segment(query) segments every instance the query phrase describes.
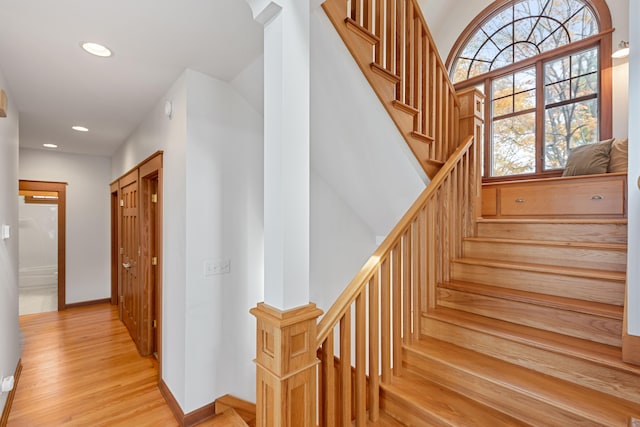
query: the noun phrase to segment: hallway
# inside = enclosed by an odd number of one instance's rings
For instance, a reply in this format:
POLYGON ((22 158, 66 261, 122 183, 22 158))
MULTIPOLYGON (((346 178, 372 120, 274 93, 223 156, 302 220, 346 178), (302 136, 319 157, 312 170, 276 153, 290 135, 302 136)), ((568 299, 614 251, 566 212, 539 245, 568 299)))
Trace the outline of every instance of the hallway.
POLYGON ((21 316, 20 323, 25 339, 22 361, 23 368, 9 418, 8 427, 77 426, 174 426, 178 424, 157 387, 157 364, 154 359, 140 357, 125 327, 118 319, 117 306, 96 305, 63 311, 21 316))

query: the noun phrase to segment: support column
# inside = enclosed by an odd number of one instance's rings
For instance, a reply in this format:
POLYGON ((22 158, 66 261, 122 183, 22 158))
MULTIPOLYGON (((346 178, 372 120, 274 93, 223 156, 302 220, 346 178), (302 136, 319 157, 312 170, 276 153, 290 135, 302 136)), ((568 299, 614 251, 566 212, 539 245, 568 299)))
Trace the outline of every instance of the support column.
POLYGON ((264 289, 265 301, 250 311, 257 319, 256 357, 257 373, 257 426, 262 427, 310 427, 316 425, 316 382, 317 318, 323 312, 309 302, 310 135, 310 4, 310 0, 247 0, 257 21, 264 25, 264 267, 264 289))
POLYGON ((252 7, 254 18, 264 24, 264 201, 265 303, 273 307, 284 310, 309 304, 309 282, 310 152, 310 49, 309 45, 310 29, 310 13, 309 0, 247 0, 252 7))

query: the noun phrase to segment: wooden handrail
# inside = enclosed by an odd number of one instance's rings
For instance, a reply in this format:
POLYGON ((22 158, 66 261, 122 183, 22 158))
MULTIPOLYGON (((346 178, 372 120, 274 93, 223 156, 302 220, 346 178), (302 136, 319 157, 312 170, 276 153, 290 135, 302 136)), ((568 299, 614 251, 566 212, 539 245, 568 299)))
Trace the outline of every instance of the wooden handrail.
POLYGON ((380 245, 326 313, 319 322, 318 327, 317 343, 322 343, 337 325, 345 312, 355 300, 362 289, 380 266, 383 259, 397 245, 399 240, 418 213, 433 196, 463 156, 469 149, 473 143, 473 136, 468 136, 463 143, 457 149, 405 214, 380 245))

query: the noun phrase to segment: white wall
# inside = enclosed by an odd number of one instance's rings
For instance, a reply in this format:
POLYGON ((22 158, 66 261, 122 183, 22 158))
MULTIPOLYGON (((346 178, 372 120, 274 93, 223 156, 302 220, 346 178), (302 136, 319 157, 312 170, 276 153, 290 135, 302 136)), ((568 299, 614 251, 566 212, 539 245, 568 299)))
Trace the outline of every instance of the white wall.
MULTIPOLYGON (((637 261, 640 254, 640 191, 637 184, 637 180, 640 175, 640 120, 629 120, 629 153, 628 224, 628 286, 627 305, 629 309, 628 326, 628 334, 640 336, 640 265, 637 261)), ((636 22, 640 14, 640 2, 633 0, 629 5, 630 34, 629 39, 630 44, 629 71, 630 76, 634 76, 629 83, 629 117, 640 118, 640 67, 640 28, 636 22)))
POLYGON ((391 119, 326 15, 320 8, 312 12, 311 25, 311 166, 327 185, 332 188, 376 235, 386 235, 415 200, 428 181, 424 173, 391 119))
POLYGON ((311 178, 310 267, 310 299, 320 308, 326 311, 333 303, 378 246, 376 244, 375 234, 336 192, 312 169, 311 178))
MULTIPOLYGON (((419 0, 425 18, 444 62, 447 58, 453 45, 461 33, 472 20, 483 10, 494 1, 492 0, 457 0, 453 2, 449 0, 419 0)), ((613 137, 627 137, 628 120, 627 101, 628 85, 628 69, 626 60, 614 60, 613 77, 613 137)), ((607 0, 612 18, 612 24, 615 29, 613 36, 614 49, 621 40, 629 40, 629 0, 607 0)))
POLYGON ((116 178, 155 151, 164 149, 163 258, 163 378, 185 413, 203 407, 227 392, 255 402, 255 320, 248 312, 262 297, 262 158, 262 120, 260 115, 228 84, 188 69, 153 109, 136 131, 112 158, 112 178, 116 178), (204 261, 229 258, 231 265, 230 274, 204 277, 204 261), (163 106, 166 99, 173 100, 174 114, 171 121, 163 115, 163 106))
MULTIPOLYGON (((6 118, 0 118, 0 226, 8 224, 11 228, 11 237, 6 240, 0 240, 0 377, 8 376, 14 374, 21 351, 20 344, 20 335, 18 323, 18 230, 19 226, 18 211, 18 146, 19 142, 18 123, 18 109, 12 101, 11 93, 1 72, 0 73, 0 87, 7 93, 8 101, 8 110, 6 118)), ((5 405, 8 393, 0 394, 0 414, 5 405)))
POLYGON ((111 293, 110 276, 110 202, 109 194, 110 160, 104 157, 70 154, 44 150, 20 149, 19 160, 19 178, 25 180, 54 181, 67 183, 66 194, 66 303, 74 303, 109 298, 111 293))
POLYGON ((186 246, 186 155, 187 135, 186 122, 187 118, 186 77, 184 72, 166 93, 154 106, 134 132, 112 157, 112 180, 116 179, 158 150, 163 150, 163 255, 162 358, 162 377, 174 396, 184 409, 185 389, 185 340, 186 260, 185 256, 186 246), (164 115, 164 104, 168 99, 174 105, 171 120, 164 115))
POLYGON ((255 319, 248 312, 263 296, 263 228, 263 168, 262 117, 228 84, 194 71, 187 71, 187 162, 186 275, 187 279, 186 352, 186 411, 195 410, 227 392, 255 402, 255 367, 252 361, 255 356, 255 319), (204 277, 204 260, 227 259, 231 261, 230 274, 204 277))

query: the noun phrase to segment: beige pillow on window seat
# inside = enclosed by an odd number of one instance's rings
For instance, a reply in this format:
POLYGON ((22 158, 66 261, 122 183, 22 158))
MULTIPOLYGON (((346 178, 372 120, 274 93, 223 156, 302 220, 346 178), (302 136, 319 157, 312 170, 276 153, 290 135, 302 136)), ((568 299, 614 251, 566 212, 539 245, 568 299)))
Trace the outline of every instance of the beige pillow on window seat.
POLYGON ((626 173, 628 169, 628 139, 615 139, 611 146, 610 161, 608 167, 608 173, 626 173))
POLYGON ((610 139, 597 143, 580 146, 570 150, 565 169, 562 176, 568 176, 602 174, 606 173, 609 165, 611 148, 613 139, 610 139))

